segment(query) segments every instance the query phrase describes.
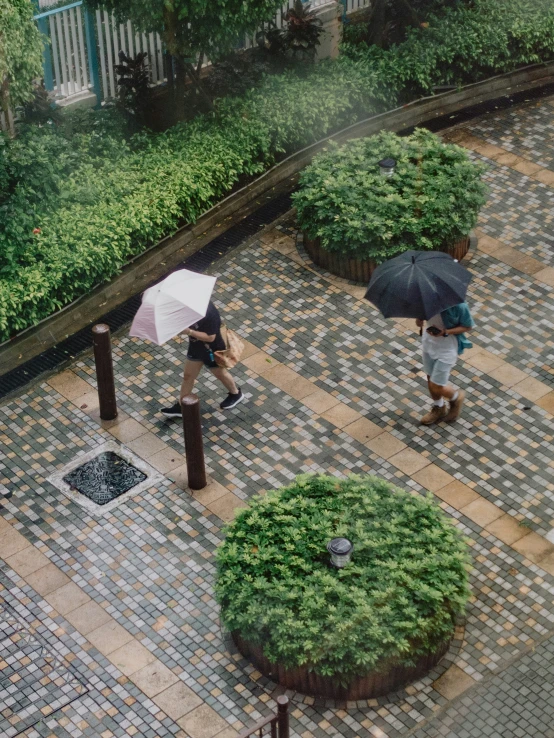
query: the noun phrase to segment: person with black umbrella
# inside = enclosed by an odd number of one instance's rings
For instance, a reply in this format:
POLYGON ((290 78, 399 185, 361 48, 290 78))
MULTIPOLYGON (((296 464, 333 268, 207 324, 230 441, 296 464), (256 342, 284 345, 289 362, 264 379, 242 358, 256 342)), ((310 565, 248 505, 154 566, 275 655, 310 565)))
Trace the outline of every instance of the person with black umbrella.
POLYGON ((463 302, 434 315, 427 322, 427 327, 423 331, 425 320, 416 319, 416 324, 421 330, 423 368, 427 376, 428 388, 433 402, 431 410, 420 419, 421 424, 428 425, 441 421, 454 422, 459 417, 465 397, 465 391, 449 384, 450 374, 460 354, 472 345, 465 335, 475 326, 467 304, 463 302))
POLYGON ((454 422, 459 416, 464 400, 464 391, 449 384, 450 374, 460 354, 472 345, 465 335, 475 326, 467 305, 464 300, 471 277, 470 273, 447 254, 442 252, 427 252, 407 251, 399 256, 384 263, 374 271, 365 297, 379 308, 384 317, 414 317, 422 335, 423 368, 427 376, 428 387, 433 403, 431 410, 420 419, 422 424, 429 425, 439 421, 454 422))

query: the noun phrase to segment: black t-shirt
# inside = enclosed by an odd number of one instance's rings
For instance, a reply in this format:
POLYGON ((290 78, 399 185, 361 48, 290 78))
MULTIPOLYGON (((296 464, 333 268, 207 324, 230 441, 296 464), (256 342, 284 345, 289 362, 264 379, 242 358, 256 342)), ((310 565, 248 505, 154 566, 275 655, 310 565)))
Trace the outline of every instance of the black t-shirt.
MULTIPOLYGON (((202 332, 208 335, 215 335, 214 341, 208 345, 214 351, 226 350, 225 343, 221 333, 221 317, 215 305, 210 301, 205 317, 201 319, 196 323, 190 326, 190 330, 202 332)), ((191 344, 199 343, 203 343, 192 337, 188 337, 191 344)))

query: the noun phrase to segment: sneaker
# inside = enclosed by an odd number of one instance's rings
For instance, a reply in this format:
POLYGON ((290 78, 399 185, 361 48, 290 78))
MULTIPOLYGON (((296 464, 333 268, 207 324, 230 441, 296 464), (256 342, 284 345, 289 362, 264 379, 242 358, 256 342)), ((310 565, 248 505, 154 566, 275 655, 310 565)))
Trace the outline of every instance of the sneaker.
POLYGON ((458 392, 458 396, 456 400, 449 402, 450 407, 448 412, 445 418, 445 422, 452 422, 456 421, 459 416, 464 402, 465 396, 465 391, 460 389, 458 392))
POLYGON ((424 425, 430 425, 435 423, 443 419, 445 419, 448 413, 448 409, 445 404, 441 407, 433 405, 430 411, 425 415, 421 418, 420 423, 424 425))
POLYGON ((226 410, 230 409, 234 407, 244 399, 244 396, 240 388, 238 388, 238 393, 235 394, 229 393, 226 399, 220 403, 220 407, 222 410, 226 410))
POLYGON ((161 409, 161 413, 167 418, 182 418, 182 409, 180 403, 176 402, 173 406, 164 408, 161 409))

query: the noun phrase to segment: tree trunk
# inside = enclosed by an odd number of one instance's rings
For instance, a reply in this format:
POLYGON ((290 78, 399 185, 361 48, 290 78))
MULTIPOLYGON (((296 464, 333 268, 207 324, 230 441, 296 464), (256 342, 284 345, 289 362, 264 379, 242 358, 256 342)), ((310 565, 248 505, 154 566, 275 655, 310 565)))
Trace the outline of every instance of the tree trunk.
POLYGON ((13 116, 10 105, 9 81, 7 76, 5 76, 0 87, 0 116, 3 120, 3 123, 0 128, 5 130, 11 138, 15 135, 15 131, 13 123, 13 116))
POLYGON ((415 27, 419 26, 420 22, 420 18, 415 10, 408 0, 399 0, 400 4, 403 8, 407 18, 407 25, 411 25, 415 27))
POLYGON ((186 74, 186 66, 183 55, 178 54, 174 54, 175 63, 174 96, 174 101, 176 114, 179 120, 184 119, 185 115, 186 74))
POLYGON ((197 68, 195 68, 193 64, 187 62, 186 68, 195 90, 207 106, 208 110, 213 110, 213 100, 207 93, 202 84, 200 76, 200 72, 202 61, 202 54, 197 68))
POLYGON ((384 42, 384 34, 387 26, 386 21, 386 13, 388 0, 375 0, 368 26, 368 43, 382 47, 384 42))
POLYGON ((175 10, 170 9, 166 6, 163 11, 164 23, 164 40, 167 51, 174 58, 174 70, 175 74, 172 87, 173 97, 173 101, 175 108, 175 113, 178 120, 184 119, 185 113, 186 71, 184 57, 178 39, 178 34, 179 22, 175 10))

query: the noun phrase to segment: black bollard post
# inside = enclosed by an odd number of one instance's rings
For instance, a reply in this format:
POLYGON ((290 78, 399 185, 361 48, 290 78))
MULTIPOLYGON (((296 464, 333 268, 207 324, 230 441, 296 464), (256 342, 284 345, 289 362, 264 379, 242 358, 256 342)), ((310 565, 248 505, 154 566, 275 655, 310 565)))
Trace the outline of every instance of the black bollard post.
POLYGON ((285 695, 279 695, 276 699, 278 707, 277 713, 278 731, 278 738, 289 738, 289 716, 288 712, 289 706, 289 698, 285 695))
POLYGON ((199 400, 197 395, 191 394, 181 398, 186 461, 187 467, 188 485, 191 490, 200 490, 207 486, 207 481, 205 468, 199 400))
POLYGON ((104 420, 114 420, 117 416, 117 408, 115 390, 111 345, 110 332, 109 326, 105 324, 97 324, 92 328, 94 353, 98 388, 99 403, 100 409, 100 418, 104 420))

